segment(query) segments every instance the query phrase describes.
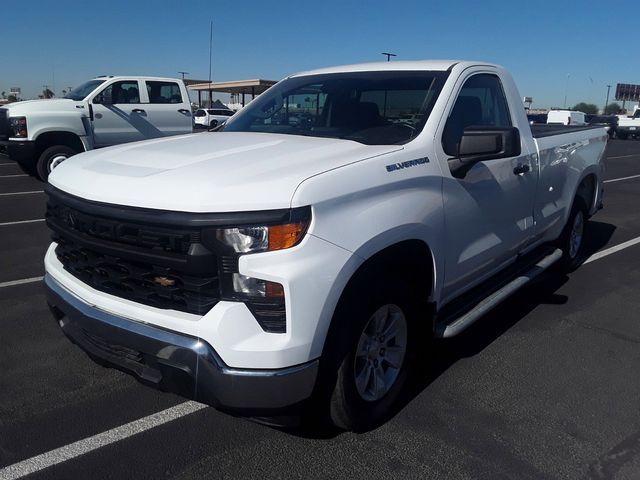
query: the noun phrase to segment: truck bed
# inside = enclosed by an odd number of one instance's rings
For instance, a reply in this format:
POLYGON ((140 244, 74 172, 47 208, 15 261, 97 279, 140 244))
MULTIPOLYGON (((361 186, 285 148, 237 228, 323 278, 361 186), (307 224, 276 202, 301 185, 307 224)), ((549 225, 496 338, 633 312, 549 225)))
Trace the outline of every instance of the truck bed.
POLYGON ((592 129, 598 128, 602 128, 602 126, 592 126, 590 125, 580 126, 562 125, 552 124, 533 124, 531 127, 531 131, 534 138, 539 138, 546 137, 592 129))

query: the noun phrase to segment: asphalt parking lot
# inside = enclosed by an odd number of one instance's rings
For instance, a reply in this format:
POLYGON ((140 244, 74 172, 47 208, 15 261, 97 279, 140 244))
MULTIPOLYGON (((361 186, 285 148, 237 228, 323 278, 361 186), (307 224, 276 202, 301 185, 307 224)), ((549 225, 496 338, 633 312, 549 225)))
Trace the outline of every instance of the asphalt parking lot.
POLYGON ((605 206, 588 224, 588 261, 571 275, 546 274, 534 285, 524 289, 457 338, 438 343, 420 365, 403 408, 386 424, 366 434, 314 434, 284 431, 227 415, 143 386, 125 374, 98 366, 64 337, 48 312, 40 280, 44 273, 42 261, 49 239, 43 219, 45 200, 41 183, 25 175, 5 157, 0 157, 0 479, 13 478, 32 472, 30 478, 386 478, 549 478, 640 479, 640 244, 640 193, 640 141, 611 141, 608 147, 605 206))

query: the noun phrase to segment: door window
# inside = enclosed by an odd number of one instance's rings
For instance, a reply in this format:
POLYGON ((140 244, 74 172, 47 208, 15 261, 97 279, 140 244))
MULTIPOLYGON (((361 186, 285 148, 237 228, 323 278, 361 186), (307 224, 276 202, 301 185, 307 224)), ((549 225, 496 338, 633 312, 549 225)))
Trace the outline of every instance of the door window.
POLYGON ((175 82, 153 81, 145 81, 149 98, 149 103, 156 104, 173 104, 182 103, 182 97, 179 85, 175 82))
POLYGON ((137 81, 121 81, 112 83, 108 86, 94 98, 94 103, 119 104, 139 104, 140 102, 139 90, 137 81))
POLYGON ((512 123, 506 98, 500 80, 496 75, 488 74, 478 74, 468 79, 463 86, 444 128, 442 139, 442 146, 447 155, 456 156, 461 139, 465 128, 472 126, 499 127, 511 127, 512 123))

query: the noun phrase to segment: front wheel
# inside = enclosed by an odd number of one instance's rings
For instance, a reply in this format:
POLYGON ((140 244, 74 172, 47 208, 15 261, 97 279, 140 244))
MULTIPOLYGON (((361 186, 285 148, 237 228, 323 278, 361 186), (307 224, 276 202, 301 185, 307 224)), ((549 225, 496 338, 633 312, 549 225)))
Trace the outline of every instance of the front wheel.
POLYGON ((341 429, 352 431, 365 431, 382 423, 392 412, 406 383, 416 338, 411 305, 402 295, 384 294, 371 296, 372 300, 368 305, 360 304, 358 309, 348 308, 349 314, 341 316, 338 321, 350 321, 346 335, 345 352, 338 369, 335 386, 331 397, 330 416, 333 423, 341 429))
POLYGON ((36 167, 38 177, 43 181, 47 181, 49 175, 51 171, 67 159, 77 153, 75 150, 70 147, 63 145, 58 145, 47 148, 43 151, 39 157, 36 167))
POLYGON ((218 125, 218 121, 214 119, 210 123, 210 128, 213 128, 217 126, 218 125))
POLYGON ((616 136, 618 139, 625 140, 628 138, 628 134, 625 132, 616 132, 616 136))

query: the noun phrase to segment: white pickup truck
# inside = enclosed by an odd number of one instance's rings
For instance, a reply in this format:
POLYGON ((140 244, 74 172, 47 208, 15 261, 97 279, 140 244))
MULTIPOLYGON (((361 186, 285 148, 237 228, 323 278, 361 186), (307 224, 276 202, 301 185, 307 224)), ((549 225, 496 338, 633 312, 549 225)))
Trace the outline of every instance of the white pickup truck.
POLYGON ((640 136, 640 108, 636 107, 632 116, 618 116, 618 123, 616 131, 616 137, 620 139, 625 140, 630 137, 635 137, 640 136))
POLYGON ((47 221, 54 239, 45 257, 48 304, 65 334, 100 363, 130 372, 145 383, 242 415, 274 415, 326 407, 327 418, 342 428, 361 431, 384 420, 399 398, 417 350, 429 348, 431 338, 453 337, 556 261, 574 269, 579 262, 585 223, 602 205, 603 156, 608 136, 603 128, 529 125, 518 90, 508 72, 500 66, 470 61, 420 61, 364 64, 311 71, 287 77, 231 118, 222 131, 138 143, 85 153, 64 162, 49 178, 47 221), (288 122, 291 104, 300 118, 302 108, 306 121, 288 122))
POLYGON ((60 99, 24 101, 10 104, 0 110, 0 144, 6 148, 9 158, 18 162, 24 171, 46 180, 51 170, 72 155, 95 148, 172 135, 191 133, 193 128, 189 95, 182 80, 169 78, 108 76, 95 78, 84 83, 60 99))

